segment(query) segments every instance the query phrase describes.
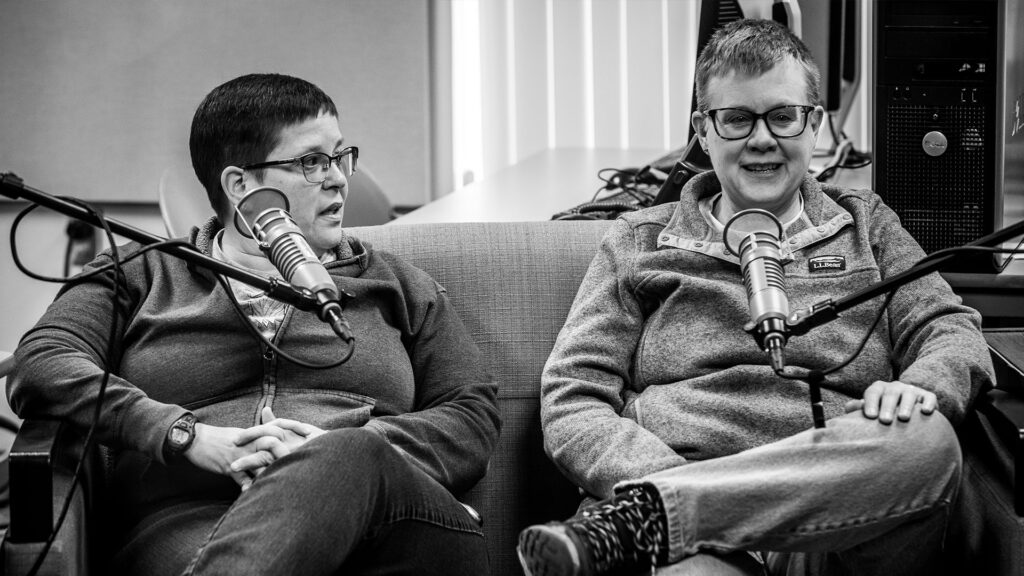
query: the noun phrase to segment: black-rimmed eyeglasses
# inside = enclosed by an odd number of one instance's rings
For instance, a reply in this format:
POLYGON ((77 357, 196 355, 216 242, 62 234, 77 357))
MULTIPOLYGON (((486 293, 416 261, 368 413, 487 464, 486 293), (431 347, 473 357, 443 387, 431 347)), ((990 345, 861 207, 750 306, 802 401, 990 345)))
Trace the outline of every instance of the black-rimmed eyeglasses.
POLYGON ((345 176, 350 176, 356 171, 359 149, 355 145, 345 148, 333 156, 320 152, 313 152, 300 156, 286 159, 262 162, 242 166, 242 170, 250 170, 282 165, 294 164, 300 166, 307 181, 313 184, 321 184, 326 180, 332 163, 336 163, 345 176))
POLYGON ((797 105, 788 105, 774 108, 760 114, 748 110, 737 108, 723 108, 709 110, 703 113, 711 118, 716 132, 724 140, 738 140, 748 137, 752 132, 758 120, 763 118, 768 131, 776 138, 790 138, 798 136, 804 132, 810 112, 814 110, 815 106, 797 105))

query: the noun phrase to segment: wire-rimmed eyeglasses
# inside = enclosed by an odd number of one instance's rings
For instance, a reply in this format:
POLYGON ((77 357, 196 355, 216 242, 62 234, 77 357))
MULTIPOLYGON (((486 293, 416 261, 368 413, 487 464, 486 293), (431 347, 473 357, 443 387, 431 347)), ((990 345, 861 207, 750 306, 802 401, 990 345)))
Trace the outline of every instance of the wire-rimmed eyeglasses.
POLYGON ((752 132, 758 120, 763 118, 769 132, 776 138, 790 138, 798 136, 804 132, 810 112, 814 110, 815 106, 801 105, 788 105, 776 107, 760 114, 742 108, 724 108, 708 110, 703 113, 711 118, 716 132, 720 137, 726 140, 738 140, 748 137, 752 132))
POLYGON ((345 148, 333 156, 320 152, 313 152, 300 156, 286 159, 262 162, 242 166, 242 170, 250 170, 282 165, 294 164, 300 166, 307 181, 313 184, 321 184, 326 180, 332 163, 336 163, 345 176, 350 176, 356 171, 359 152, 358 146, 351 146, 345 148))

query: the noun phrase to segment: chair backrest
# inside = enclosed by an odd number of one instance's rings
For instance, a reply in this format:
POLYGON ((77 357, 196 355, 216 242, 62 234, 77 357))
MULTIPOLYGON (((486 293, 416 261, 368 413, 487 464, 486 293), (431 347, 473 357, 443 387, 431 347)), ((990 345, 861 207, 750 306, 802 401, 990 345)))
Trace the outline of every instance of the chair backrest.
MULTIPOLYGON (((168 236, 172 238, 187 236, 193 226, 201 226, 214 212, 208 201, 206 193, 190 169, 182 167, 168 167, 159 180, 158 200, 160 211, 168 236)), ((349 178, 350 193, 345 208, 343 226, 365 226, 383 224, 394 218, 394 211, 391 203, 370 171, 360 164, 359 170, 349 178)))
POLYGON ((0 378, 6 377, 13 369, 15 364, 14 357, 11 353, 4 351, 0 351, 0 378))
POLYGON ((186 237, 193 226, 201 226, 214 212, 210 205, 205 191, 191 171, 184 168, 175 166, 165 169, 159 181, 158 200, 161 215, 169 238, 186 237))
POLYGON ((515 550, 518 533, 528 525, 572 516, 580 499, 577 489, 559 473, 543 451, 539 413, 541 373, 581 282, 610 221, 556 221, 390 225, 349 229, 351 235, 401 257, 429 274, 446 289, 450 300, 489 364, 499 386, 498 401, 503 420, 502 435, 485 477, 463 498, 482 514, 493 576, 522 575, 515 550))
POLYGON ((343 226, 348 227, 377 225, 386 223, 395 217, 393 206, 374 176, 360 161, 358 170, 348 179, 350 192, 346 203, 343 221, 343 226))

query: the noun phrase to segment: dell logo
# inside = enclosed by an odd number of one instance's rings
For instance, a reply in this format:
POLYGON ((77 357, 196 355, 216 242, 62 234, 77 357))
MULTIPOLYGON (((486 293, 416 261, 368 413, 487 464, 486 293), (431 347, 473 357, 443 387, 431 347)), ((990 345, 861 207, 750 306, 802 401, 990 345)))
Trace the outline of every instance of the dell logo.
POLYGON ((938 131, 932 131, 927 133, 922 140, 922 147, 925 153, 933 157, 942 155, 947 149, 947 140, 944 134, 938 131))

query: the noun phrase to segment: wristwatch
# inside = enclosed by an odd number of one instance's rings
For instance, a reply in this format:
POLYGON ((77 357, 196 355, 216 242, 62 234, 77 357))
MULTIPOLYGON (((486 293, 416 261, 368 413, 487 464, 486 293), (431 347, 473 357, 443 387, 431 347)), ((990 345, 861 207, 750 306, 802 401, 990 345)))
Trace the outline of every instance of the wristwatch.
POLYGON ((164 452, 165 460, 172 460, 184 453, 191 445, 195 437, 195 430, 196 418, 193 414, 188 413, 175 421, 168 430, 164 442, 164 452))

